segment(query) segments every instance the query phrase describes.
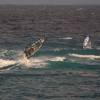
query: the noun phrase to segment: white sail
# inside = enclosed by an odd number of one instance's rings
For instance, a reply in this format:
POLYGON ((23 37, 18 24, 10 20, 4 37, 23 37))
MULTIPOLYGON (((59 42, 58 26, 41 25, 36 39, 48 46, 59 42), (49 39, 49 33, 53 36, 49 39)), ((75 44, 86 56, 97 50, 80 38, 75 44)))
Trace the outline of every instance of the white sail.
POLYGON ((90 37, 88 35, 84 40, 83 45, 83 49, 91 49, 92 48, 91 43, 90 37))

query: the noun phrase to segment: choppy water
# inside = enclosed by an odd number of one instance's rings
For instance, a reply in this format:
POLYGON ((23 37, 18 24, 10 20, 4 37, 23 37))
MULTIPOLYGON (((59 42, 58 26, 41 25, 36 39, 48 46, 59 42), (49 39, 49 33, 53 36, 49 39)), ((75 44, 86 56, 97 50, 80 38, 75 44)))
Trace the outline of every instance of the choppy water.
POLYGON ((0 100, 100 100, 100 45, 99 24, 100 17, 99 13, 100 11, 100 7, 92 6, 81 7, 79 6, 40 6, 0 6, 0 100), (31 42, 36 40, 45 33, 47 40, 43 47, 30 59, 26 58, 23 53, 24 47, 31 42), (92 32, 91 37, 92 35, 93 41, 93 50, 83 50, 82 45, 84 33, 88 31, 92 32))

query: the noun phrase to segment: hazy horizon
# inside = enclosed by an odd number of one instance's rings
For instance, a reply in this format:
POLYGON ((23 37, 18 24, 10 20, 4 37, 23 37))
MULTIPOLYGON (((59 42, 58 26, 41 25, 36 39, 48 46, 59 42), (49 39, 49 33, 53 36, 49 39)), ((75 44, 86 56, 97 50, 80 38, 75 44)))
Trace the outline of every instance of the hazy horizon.
POLYGON ((100 1, 98 0, 0 0, 0 5, 100 5, 100 1))

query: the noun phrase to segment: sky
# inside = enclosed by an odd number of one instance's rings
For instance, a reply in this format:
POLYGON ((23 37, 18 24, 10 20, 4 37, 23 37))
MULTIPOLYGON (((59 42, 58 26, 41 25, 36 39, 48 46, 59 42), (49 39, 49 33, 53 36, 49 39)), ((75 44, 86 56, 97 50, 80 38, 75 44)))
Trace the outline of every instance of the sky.
POLYGON ((58 5, 73 5, 73 4, 77 5, 81 4, 80 5, 92 4, 91 5, 95 4, 93 5, 100 5, 100 0, 0 0, 0 4, 22 4, 29 5, 33 5, 40 4, 38 5, 42 4, 46 4, 44 5, 48 4, 53 5, 51 4, 58 5))

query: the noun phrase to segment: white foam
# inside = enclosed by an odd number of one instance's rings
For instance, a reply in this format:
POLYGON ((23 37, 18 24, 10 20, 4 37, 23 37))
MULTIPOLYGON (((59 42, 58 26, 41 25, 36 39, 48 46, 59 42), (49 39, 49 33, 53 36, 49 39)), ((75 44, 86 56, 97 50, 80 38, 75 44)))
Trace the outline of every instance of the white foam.
POLYGON ((66 37, 62 38, 58 38, 60 39, 67 40, 72 39, 72 37, 66 37))
POLYGON ((3 67, 16 64, 24 66, 27 68, 43 68, 47 66, 48 65, 48 61, 63 61, 67 58, 60 56, 62 57, 58 56, 53 57, 55 56, 46 56, 36 57, 32 57, 29 59, 27 59, 27 58, 23 52, 19 51, 16 57, 14 59, 16 60, 12 60, 6 59, 7 60, 1 59, 0 60, 0 67, 3 68, 3 67))
POLYGON ((48 60, 52 61, 63 61, 67 58, 63 57, 54 57, 48 60))
POLYGON ((32 67, 35 68, 45 67, 47 64, 45 61, 45 59, 40 57, 33 57, 32 59, 32 57, 29 59, 27 59, 27 58, 23 52, 19 52, 19 54, 17 56, 17 61, 20 65, 24 65, 25 67, 30 68, 32 67))
POLYGON ((100 56, 94 55, 87 55, 75 54, 69 54, 69 56, 77 57, 81 58, 85 58, 94 59, 100 59, 100 56))
POLYGON ((12 60, 8 60, 0 59, 0 68, 4 68, 3 67, 16 64, 16 61, 12 60))
POLYGON ((23 65, 24 65, 29 68, 33 67, 34 68, 42 68, 47 66, 48 65, 48 61, 63 61, 67 58, 58 56, 55 57, 51 56, 47 56, 35 57, 28 59, 27 59, 23 53, 22 53, 19 57, 17 61, 19 63, 23 65))

